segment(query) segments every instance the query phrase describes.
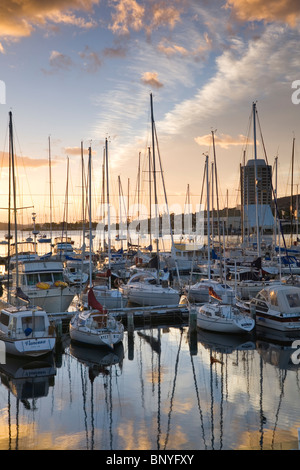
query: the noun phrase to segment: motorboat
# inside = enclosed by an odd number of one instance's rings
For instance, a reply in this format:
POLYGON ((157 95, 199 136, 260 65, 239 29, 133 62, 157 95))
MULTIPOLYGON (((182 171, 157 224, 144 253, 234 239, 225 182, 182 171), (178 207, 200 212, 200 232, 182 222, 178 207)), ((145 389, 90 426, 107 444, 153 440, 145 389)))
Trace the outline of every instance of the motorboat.
POLYGON ((222 299, 226 302, 231 303, 235 296, 234 289, 226 283, 222 283, 215 280, 209 279, 202 279, 194 284, 190 286, 185 286, 185 292, 190 302, 201 303, 205 303, 209 301, 210 297, 210 293, 211 289, 222 299))
POLYGON ((17 307, 8 304, 1 309, 0 320, 0 339, 5 347, 5 353, 17 356, 32 357, 42 356, 48 354, 53 351, 56 341, 56 335, 55 326, 51 324, 46 311, 36 307, 17 307))
POLYGON ((70 285, 80 286, 84 287, 87 283, 89 279, 89 260, 71 259, 73 260, 66 260, 64 264, 64 268, 63 275, 65 281, 70 285))
POLYGON ((71 340, 89 345, 98 346, 105 346, 112 347, 123 340, 124 332, 124 325, 107 311, 103 307, 96 299, 93 289, 89 289, 88 300, 89 309, 85 310, 77 311, 70 321, 69 330, 71 340))
POLYGON ((34 261, 26 261, 18 263, 18 281, 16 266, 12 272, 12 284, 10 293, 6 288, 6 300, 14 305, 30 301, 30 303, 43 309, 48 313, 55 313, 67 311, 75 295, 75 290, 64 281, 63 274, 64 268, 62 262, 58 261, 45 260, 36 260, 34 261), (11 295, 16 290, 16 296, 11 295), (22 295, 18 294, 22 291, 22 295))
POLYGON ((129 302, 143 306, 163 306, 178 305, 180 298, 179 292, 168 285, 168 272, 162 272, 157 276, 153 271, 140 271, 132 276, 128 281, 127 284, 121 285, 119 288, 123 295, 127 297, 129 302))
POLYGON ((255 316, 257 326, 258 325, 263 326, 286 332, 300 330, 300 287, 285 284, 269 287, 265 287, 247 304, 251 314, 255 316))

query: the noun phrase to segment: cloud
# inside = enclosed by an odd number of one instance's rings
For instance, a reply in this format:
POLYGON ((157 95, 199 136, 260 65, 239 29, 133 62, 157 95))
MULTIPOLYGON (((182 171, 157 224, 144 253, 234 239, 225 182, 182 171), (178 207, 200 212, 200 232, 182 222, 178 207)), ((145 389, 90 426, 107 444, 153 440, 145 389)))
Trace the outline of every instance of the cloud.
POLYGON ((170 5, 170 2, 164 0, 139 2, 135 0, 110 0, 110 5, 114 8, 114 12, 112 14, 112 22, 109 26, 113 33, 120 34, 129 34, 130 30, 136 32, 144 29, 149 36, 154 29, 167 26, 172 30, 179 21, 180 23, 182 8, 179 4, 186 3, 181 0, 175 0, 175 5, 170 5))
POLYGON ((227 0, 226 7, 229 8, 231 7, 239 19, 243 21, 249 21, 262 20, 268 22, 278 21, 286 23, 293 27, 296 25, 300 18, 300 4, 299 0, 227 0))
POLYGON ((54 72, 60 70, 68 70, 73 64, 73 63, 72 59, 68 56, 62 53, 53 50, 50 54, 49 63, 51 68, 51 72, 54 72))
POLYGON ((0 37, 9 38, 17 38, 29 36, 35 31, 36 27, 43 27, 52 23, 57 24, 64 24, 73 25, 80 28, 90 28, 96 25, 95 20, 90 16, 93 6, 99 4, 100 0, 43 0, 42 2, 38 0, 19 0, 13 2, 9 0, 4 0, 0 2, 0 37), (87 17, 77 16, 72 11, 83 11, 87 13, 87 17))
MULTIPOLYGON (((18 167, 26 167, 37 168, 50 165, 48 159, 39 158, 37 159, 25 156, 15 156, 15 162, 18 167)), ((7 152, 3 152, 1 158, 1 167, 9 167, 9 153, 7 152)))
POLYGON ((249 41, 248 43, 240 38, 235 38, 231 42, 231 48, 226 49, 223 53, 216 58, 216 73, 200 87, 191 98, 183 101, 175 106, 173 110, 166 114, 165 118, 160 124, 160 129, 169 134, 180 132, 188 126, 212 119, 216 119, 222 113, 226 114, 228 109, 233 110, 236 103, 249 103, 255 99, 259 99, 275 92, 276 88, 281 87, 285 82, 290 87, 289 78, 297 73, 298 66, 294 59, 299 52, 299 45, 297 37, 280 25, 269 25, 259 39, 249 41))
MULTIPOLYGON (((237 138, 233 138, 232 136, 224 134, 219 135, 218 137, 215 133, 214 138, 215 145, 225 149, 227 149, 232 146, 243 146, 247 145, 252 144, 247 137, 241 134, 237 138)), ((207 134, 202 136, 197 137, 194 139, 196 143, 200 146, 208 146, 208 147, 212 146, 212 136, 211 134, 207 134)))
MULTIPOLYGON (((65 147, 64 149, 64 153, 68 155, 81 155, 81 147, 65 147)), ((83 153, 84 155, 88 155, 88 149, 84 148, 83 151, 83 153)), ((92 154, 96 154, 96 152, 92 150, 92 154)))
POLYGON ((90 73, 95 73, 99 68, 102 64, 100 57, 98 53, 91 50, 90 50, 88 46, 86 46, 84 51, 79 53, 79 56, 84 60, 84 64, 83 65, 85 70, 86 70, 90 73))
POLYGON ((145 9, 135 0, 123 0, 121 1, 111 0, 110 4, 114 7, 115 11, 112 15, 112 23, 109 27, 114 33, 123 34, 128 34, 130 29, 137 31, 141 30, 143 25, 143 21, 144 13, 145 9))
POLYGON ((164 86, 158 79, 158 74, 155 72, 146 72, 142 74, 141 82, 144 84, 158 89, 164 86))

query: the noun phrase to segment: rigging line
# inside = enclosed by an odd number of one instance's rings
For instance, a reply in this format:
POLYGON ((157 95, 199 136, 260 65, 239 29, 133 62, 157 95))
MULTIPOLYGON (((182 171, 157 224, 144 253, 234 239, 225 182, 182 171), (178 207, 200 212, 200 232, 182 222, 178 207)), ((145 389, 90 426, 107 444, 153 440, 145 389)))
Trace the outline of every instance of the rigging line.
POLYGON ((173 407, 173 403, 177 377, 178 369, 179 358, 181 347, 183 332, 183 328, 181 328, 181 333, 179 346, 176 359, 175 366, 174 378, 171 396, 170 405, 170 409, 168 415, 168 423, 167 427, 165 443, 164 446, 164 450, 166 450, 167 444, 169 437, 170 430, 171 414, 173 407))
MULTIPOLYGON (((275 192, 271 176, 270 174, 270 183, 274 200, 275 205, 275 209, 277 213, 277 217, 279 222, 280 231, 284 244, 284 246, 287 258, 288 258, 288 252, 285 237, 283 232, 282 225, 279 214, 279 211, 277 203, 277 196, 275 192)), ((267 155, 263 138, 259 119, 258 114, 256 109, 257 122, 258 122, 260 134, 262 141, 265 157, 267 165, 269 164, 268 161, 267 155)), ((292 279, 293 279, 293 274, 291 268, 291 264, 289 263, 290 274, 292 279)), ((279 244, 280 246, 280 241, 279 244)))
POLYGON ((279 413, 282 401, 284 394, 284 384, 287 374, 287 370, 284 370, 283 373, 282 383, 281 387, 281 391, 278 404, 277 410, 275 416, 276 417, 274 426, 272 440, 272 445, 271 443, 272 450, 274 450, 275 434, 276 429, 277 427, 279 415, 279 413))
POLYGON ((195 370, 194 362, 192 354, 190 354, 190 357, 192 366, 192 370, 193 374, 194 382, 196 393, 198 409, 199 409, 201 425, 203 438, 205 449, 206 450, 207 449, 207 445, 205 439, 205 434, 203 418, 202 410, 200 402, 200 396, 197 382, 195 370))
POLYGON ((80 364, 81 379, 82 387, 83 406, 84 418, 84 422, 86 438, 86 445, 87 451, 89 447, 88 440, 89 442, 88 433, 87 417, 86 398, 86 392, 87 392, 86 388, 86 384, 84 380, 84 373, 83 375, 84 369, 82 364, 80 364))

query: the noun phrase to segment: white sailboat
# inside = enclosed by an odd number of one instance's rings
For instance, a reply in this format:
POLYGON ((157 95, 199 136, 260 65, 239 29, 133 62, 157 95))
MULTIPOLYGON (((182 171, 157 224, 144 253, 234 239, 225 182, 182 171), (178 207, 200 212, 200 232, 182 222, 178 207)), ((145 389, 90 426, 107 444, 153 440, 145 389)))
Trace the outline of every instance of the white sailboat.
POLYGON ((178 305, 180 298, 178 291, 168 286, 168 281, 162 277, 158 279, 156 274, 150 271, 142 271, 133 275, 126 284, 119 287, 119 289, 128 300, 129 302, 143 306, 173 306, 178 305))
MULTIPOLYGON (((107 220, 108 227, 108 269, 107 271, 109 274, 107 278, 108 280, 108 285, 97 285, 93 286, 94 293, 98 302, 105 308, 108 309, 122 308, 127 306, 127 299, 123 296, 120 290, 111 288, 111 246, 110 223, 110 210, 109 191, 108 168, 108 142, 106 137, 105 144, 106 175, 107 203, 108 222, 107 220)), ((89 147, 89 209, 90 213, 89 217, 90 221, 90 261, 91 259, 92 236, 91 234, 91 150, 89 147)), ((90 289, 92 286, 92 275, 90 271, 90 289)), ((83 294, 83 301, 87 301, 87 296, 83 294)))
POLYGON ((123 340, 124 332, 124 325, 105 310, 96 299, 92 288, 90 289, 88 295, 88 304, 91 309, 79 311, 72 317, 69 327, 70 337, 74 341, 94 346, 105 346, 112 347, 123 340))

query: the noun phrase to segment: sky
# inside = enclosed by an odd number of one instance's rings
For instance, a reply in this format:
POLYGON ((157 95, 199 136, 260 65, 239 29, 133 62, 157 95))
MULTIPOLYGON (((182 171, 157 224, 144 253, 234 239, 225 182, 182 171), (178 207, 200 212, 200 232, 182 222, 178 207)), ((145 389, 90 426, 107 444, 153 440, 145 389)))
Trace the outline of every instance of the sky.
MULTIPOLYGON (((252 105, 256 102, 258 158, 266 158, 273 168, 277 160, 278 175, 277 196, 291 195, 292 142, 295 138, 293 193, 297 192, 299 182, 300 58, 300 0, 48 0, 2 0, 0 6, 0 173, 0 220, 7 220, 8 190, 8 115, 12 111, 17 171, 18 208, 19 223, 30 221, 32 212, 36 213, 37 223, 49 220, 50 196, 49 149, 51 158, 52 219, 57 222, 67 218, 70 222, 81 219, 81 141, 85 152, 85 172, 88 164, 88 147, 92 148, 92 201, 93 217, 97 217, 101 200, 103 151, 106 138, 108 142, 110 198, 123 193, 122 204, 136 204, 138 187, 140 201, 146 201, 149 195, 148 148, 151 144, 150 93, 153 97, 154 117, 158 140, 161 165, 169 207, 183 212, 189 188, 190 201, 194 208, 199 202, 202 189, 205 156, 216 163, 220 207, 234 207, 240 202, 239 181, 240 164, 253 157, 253 134, 252 105), (212 144, 213 134, 215 139, 215 156, 212 144)), ((157 179, 161 167, 157 162, 157 179)), ((160 187, 159 198, 164 194, 160 187)))

